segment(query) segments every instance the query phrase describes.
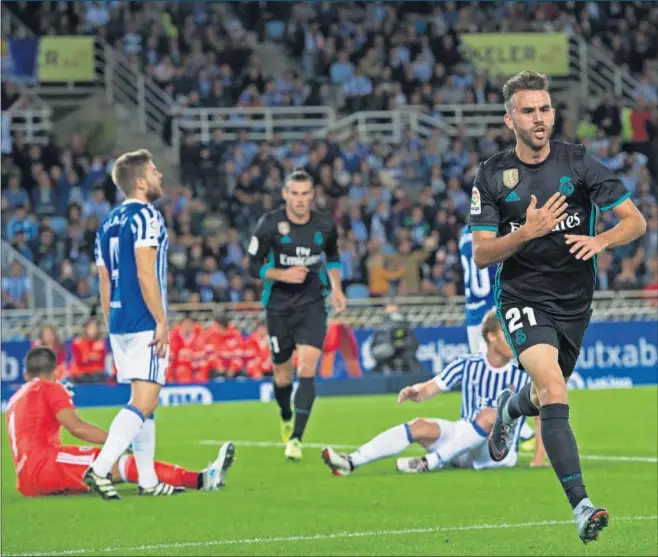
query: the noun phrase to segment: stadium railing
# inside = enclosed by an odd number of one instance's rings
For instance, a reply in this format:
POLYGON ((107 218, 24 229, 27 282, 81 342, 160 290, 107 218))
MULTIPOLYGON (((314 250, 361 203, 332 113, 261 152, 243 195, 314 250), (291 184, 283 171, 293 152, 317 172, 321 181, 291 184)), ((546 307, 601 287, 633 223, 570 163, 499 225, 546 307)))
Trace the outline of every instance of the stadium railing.
POLYGON ((27 143, 44 145, 48 143, 49 135, 53 129, 52 122, 52 108, 34 93, 25 89, 6 112, 9 119, 9 128, 11 132, 23 134, 27 143))
MULTIPOLYGON (((337 318, 345 325, 355 328, 372 328, 387 322, 386 304, 395 303, 412 327, 464 326, 464 298, 459 296, 449 298, 433 296, 405 296, 392 298, 350 299, 348 308, 337 318)), ((658 309, 658 293, 641 291, 616 292, 612 291, 595 292, 592 322, 618 321, 622 322, 645 321, 655 321, 658 309)), ((234 324, 244 330, 251 330, 257 322, 264 318, 264 311, 260 302, 216 304, 212 303, 170 304, 168 311, 171 326, 186 315, 205 325, 212 321, 215 312, 220 308, 229 314, 234 324)), ((60 310, 49 312, 40 309, 33 315, 28 315, 29 311, 4 310, 2 324, 4 338, 30 337, 44 318, 65 332, 78 334, 85 319, 81 312, 73 313, 80 316, 72 328, 67 316, 60 310)))
POLYGON ((74 333, 91 313, 91 308, 57 282, 42 270, 24 257, 6 241, 2 240, 1 260, 2 264, 2 273, 4 277, 8 276, 9 267, 14 261, 19 264, 30 285, 30 301, 29 308, 17 310, 2 309, 2 339, 7 340, 28 330, 30 337, 41 323, 45 321, 56 323, 63 333, 70 334, 74 333))
POLYGON ((588 43, 579 36, 570 36, 570 52, 578 51, 578 56, 573 57, 572 68, 575 62, 580 81, 582 99, 587 99, 600 96, 607 92, 613 92, 616 98, 629 102, 634 102, 635 98, 634 91, 641 85, 634 77, 613 62, 611 54, 588 43))
POLYGON ((237 108, 212 108, 184 109, 177 107, 172 109, 173 120, 172 125, 172 146, 175 152, 178 152, 184 134, 192 134, 200 142, 207 143, 211 141, 214 131, 218 129, 223 132, 223 139, 228 140, 236 139, 239 130, 250 129, 249 138, 257 141, 272 140, 275 134, 279 134, 283 140, 297 140, 305 138, 308 134, 327 129, 336 121, 336 115, 332 108, 324 106, 309 107, 237 108))
MULTIPOLYGON (((40 82, 34 84, 34 90, 47 98, 82 97, 95 93, 101 85, 108 105, 118 102, 135 111, 137 128, 141 132, 151 131, 161 134, 170 114, 170 110, 174 103, 172 98, 150 78, 142 72, 139 63, 130 61, 118 50, 109 45, 106 41, 99 37, 94 37, 94 66, 96 73, 96 81, 88 82, 65 81, 59 82, 40 82)), ((31 37, 35 34, 3 5, 2 10, 2 28, 4 36, 31 37)))
POLYGON ((467 137, 482 137, 488 125, 502 125, 503 105, 445 105, 435 106, 435 116, 426 114, 420 107, 405 106, 393 111, 359 111, 339 119, 333 108, 325 106, 301 107, 246 108, 240 109, 218 108, 175 109, 172 128, 172 146, 177 153, 185 135, 192 134, 197 141, 204 143, 211 141, 214 130, 221 130, 224 140, 236 139, 238 130, 249 129, 249 137, 255 141, 272 140, 277 133, 283 140, 302 140, 310 134, 315 137, 323 137, 332 131, 338 140, 345 140, 356 131, 362 139, 380 137, 399 141, 408 127, 421 136, 428 136, 435 127, 452 137, 459 135, 461 126, 467 137))
POLYGON ((101 52, 105 64, 103 75, 106 99, 109 105, 116 101, 131 109, 136 113, 138 130, 143 133, 150 131, 161 135, 170 117, 171 111, 175 105, 173 99, 149 77, 142 72, 139 64, 129 61, 124 55, 104 41, 97 39, 96 51, 101 52))

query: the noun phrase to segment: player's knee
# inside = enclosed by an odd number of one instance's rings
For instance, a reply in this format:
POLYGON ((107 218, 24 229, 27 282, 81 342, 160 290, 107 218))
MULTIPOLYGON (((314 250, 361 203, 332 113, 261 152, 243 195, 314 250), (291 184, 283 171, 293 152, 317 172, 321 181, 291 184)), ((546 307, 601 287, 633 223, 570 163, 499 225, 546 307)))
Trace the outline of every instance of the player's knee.
POLYGON ((141 412, 143 416, 150 416, 155 410, 158 404, 158 398, 161 388, 160 384, 143 381, 134 381, 132 385, 131 399, 129 404, 136 408, 141 412))
POLYGON ((568 393, 566 384, 560 377, 546 382, 536 388, 539 405, 544 406, 550 404, 566 404, 568 401, 568 393))
POLYGON ((301 378, 306 377, 306 378, 315 376, 318 362, 321 355, 321 350, 311 346, 301 346, 299 349, 299 358, 297 372, 297 376, 301 378))
POLYGON ((496 417, 496 410, 493 408, 485 408, 477 415, 474 421, 482 430, 488 433, 492 430, 496 417))
POLYGON ((293 369, 291 363, 287 362, 288 363, 280 365, 278 364, 274 365, 273 373, 274 383, 279 387, 285 387, 291 384, 293 380, 293 369))
POLYGON ((417 418, 408 423, 408 428, 413 442, 422 441, 431 437, 435 436, 438 425, 421 418, 417 418))

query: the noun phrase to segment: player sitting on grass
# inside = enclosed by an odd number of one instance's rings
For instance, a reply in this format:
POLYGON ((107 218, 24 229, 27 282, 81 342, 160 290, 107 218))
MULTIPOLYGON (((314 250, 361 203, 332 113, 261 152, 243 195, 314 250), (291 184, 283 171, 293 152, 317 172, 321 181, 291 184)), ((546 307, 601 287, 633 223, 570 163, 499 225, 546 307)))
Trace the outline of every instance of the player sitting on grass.
MULTIPOLYGON (((497 396, 504 388, 511 386, 517 391, 530 380, 526 374, 520 370, 513 358, 513 354, 494 312, 490 311, 485 316, 482 323, 482 332, 487 345, 486 354, 480 353, 457 358, 448 365, 440 375, 424 383, 406 387, 399 392, 398 402, 410 401, 420 402, 461 385, 462 394, 461 419, 455 422, 442 419, 418 419, 394 427, 382 433, 349 455, 339 454, 329 447, 322 449, 322 458, 336 476, 350 475, 354 469, 381 458, 397 455, 415 441, 427 449, 428 453, 425 457, 398 458, 396 464, 397 470, 406 473, 424 472, 450 466, 464 468, 484 469, 498 467, 513 467, 517 461, 517 448, 521 422, 516 427, 514 449, 502 462, 494 462, 489 456, 487 438, 495 420, 496 412, 493 406, 497 396)), ((538 439, 535 455, 536 464, 543 462, 543 447, 538 439)))
MULTIPOLYGON (((81 419, 71 399, 71 393, 60 383, 56 381, 57 362, 55 353, 48 348, 40 347, 31 350, 26 357, 25 384, 9 399, 6 415, 9 440, 17 475, 17 489, 23 496, 38 496, 88 492, 89 488, 83 482, 83 475, 102 449, 96 447, 66 446, 61 444, 60 430, 63 426, 71 435, 87 443, 104 444, 107 438, 107 432, 81 419)), ((220 449, 217 459, 201 472, 194 472, 175 465, 156 461, 155 468, 159 481, 171 486, 179 493, 187 488, 213 492, 224 486, 226 473, 234 458, 234 443, 226 442, 220 449)), ((123 482, 138 483, 137 466, 133 455, 123 454, 111 468, 111 480, 116 483, 123 482)))

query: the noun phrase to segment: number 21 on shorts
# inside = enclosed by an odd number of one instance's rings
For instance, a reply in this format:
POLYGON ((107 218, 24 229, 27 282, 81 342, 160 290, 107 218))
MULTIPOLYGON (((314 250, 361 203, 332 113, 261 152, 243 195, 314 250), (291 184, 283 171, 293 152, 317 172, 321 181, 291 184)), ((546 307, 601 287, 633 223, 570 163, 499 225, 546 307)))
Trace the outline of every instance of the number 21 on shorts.
POLYGON ((527 318, 527 324, 530 326, 536 326, 537 324, 533 308, 525 307, 521 309, 513 307, 506 312, 505 316, 508 326, 509 333, 511 334, 524 326, 522 314, 527 318))

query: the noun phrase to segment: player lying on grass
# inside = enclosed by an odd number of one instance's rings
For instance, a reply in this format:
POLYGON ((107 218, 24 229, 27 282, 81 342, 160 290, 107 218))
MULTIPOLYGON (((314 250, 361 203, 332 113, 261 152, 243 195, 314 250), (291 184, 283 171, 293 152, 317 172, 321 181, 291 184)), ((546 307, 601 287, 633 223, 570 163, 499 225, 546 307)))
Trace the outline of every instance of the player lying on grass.
MULTIPOLYGON (((62 426, 73 436, 87 443, 104 444, 108 435, 106 431, 81 419, 71 399, 71 393, 60 383, 56 381, 56 354, 48 348, 39 347, 31 350, 26 357, 25 384, 9 399, 6 415, 9 440, 17 475, 17 489, 23 496, 35 496, 80 493, 90 491, 83 481, 84 474, 101 450, 97 447, 67 446, 61 444, 60 433, 62 426)), ((213 492, 225 484, 225 477, 234 457, 234 445, 227 441, 220 449, 217 459, 201 472, 190 471, 176 465, 155 461, 155 468, 160 484, 170 486, 170 494, 183 492, 187 488, 213 492)), ((111 480, 116 483, 123 482, 138 483, 138 474, 135 456, 124 453, 111 468, 111 480)))
MULTIPOLYGON (((497 396, 505 388, 511 386, 517 391, 529 381, 527 374, 518 368, 501 326, 492 310, 485 315, 482 324, 482 333, 487 345, 486 353, 479 353, 457 358, 448 365, 440 375, 424 383, 406 387, 400 391, 398 399, 400 403, 407 401, 421 402, 439 394, 461 386, 462 396, 461 419, 457 421, 418 418, 410 422, 396 426, 380 434, 351 454, 339 454, 329 447, 322 449, 322 458, 336 476, 350 475, 355 469, 378 459, 399 454, 412 443, 420 443, 429 453, 423 457, 399 458, 396 463, 397 470, 406 473, 417 473, 448 467, 481 469, 513 466, 517 463, 519 435, 522 423, 517 424, 514 448, 502 462, 494 462, 489 456, 487 439, 495 420, 496 412, 493 407, 497 396)), ((544 460, 543 446, 538 438, 533 464, 543 466, 544 460)))

